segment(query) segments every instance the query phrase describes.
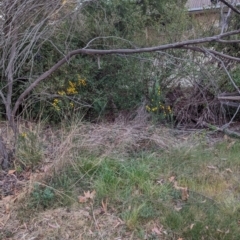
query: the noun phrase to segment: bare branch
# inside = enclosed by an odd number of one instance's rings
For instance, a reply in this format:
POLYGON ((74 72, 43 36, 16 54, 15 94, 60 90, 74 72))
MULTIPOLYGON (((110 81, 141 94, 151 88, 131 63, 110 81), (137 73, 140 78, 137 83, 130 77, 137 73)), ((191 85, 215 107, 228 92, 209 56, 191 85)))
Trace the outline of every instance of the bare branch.
POLYGON ((221 62, 222 65, 228 77, 236 90, 240 95, 240 91, 238 87, 231 76, 224 63, 221 59, 217 57, 213 54, 211 52, 210 53, 208 49, 205 49, 206 53, 209 53, 213 57, 220 62, 221 62))
POLYGON ((239 101, 240 100, 240 96, 218 96, 218 99, 221 100, 228 100, 239 101))
POLYGON ((120 53, 123 54, 130 54, 139 53, 152 52, 170 49, 183 47, 183 46, 200 44, 202 43, 215 42, 225 37, 238 34, 240 33, 240 29, 236 30, 217 35, 211 36, 213 37, 208 37, 190 40, 179 42, 167 44, 159 46, 143 48, 133 49, 122 49, 106 50, 88 49, 82 48, 84 49, 78 49, 71 52, 70 54, 76 55, 79 54, 90 54, 88 55, 95 54, 101 55, 112 54, 120 53))
MULTIPOLYGON (((207 49, 207 53, 208 52, 221 57, 235 61, 240 62, 240 58, 235 57, 222 53, 219 52, 215 50, 209 49, 207 49)), ((187 47, 183 46, 185 47, 181 47, 181 49, 188 49, 194 51, 205 53, 206 53, 206 48, 204 48, 193 46, 185 46, 187 47)))
POLYGON ((138 47, 134 45, 131 41, 124 39, 120 37, 112 36, 108 36, 104 37, 96 37, 89 41, 85 47, 82 49, 87 49, 90 45, 92 43, 98 39, 108 39, 110 38, 120 40, 124 42, 126 42, 131 46, 135 48, 135 49, 138 48, 138 47))
POLYGON ((231 4, 224 0, 218 0, 227 6, 235 12, 235 13, 240 14, 240 11, 235 7, 231 4))
POLYGON ((236 43, 240 43, 240 40, 225 40, 219 39, 221 40, 217 40, 217 42, 227 44, 236 43))
MULTIPOLYGON (((224 11, 222 7, 221 14, 222 15, 221 18, 222 18, 224 22, 222 24, 221 33, 222 33, 226 30, 227 30, 229 18, 230 18, 232 11, 231 7, 230 9, 229 7, 228 12, 226 18, 224 18, 224 16, 223 11, 224 11)), ((236 2, 236 0, 234 0, 233 2, 233 6, 236 2)))
POLYGON ((221 127, 222 131, 223 130, 229 127, 230 126, 237 115, 240 109, 240 105, 238 105, 237 110, 236 109, 235 113, 229 122, 221 127))
MULTIPOLYGON (((79 54, 92 55, 97 55, 120 54, 133 54, 140 53, 153 52, 176 48, 184 48, 189 45, 193 45, 210 42, 215 42, 220 39, 228 36, 235 35, 240 33, 240 29, 238 30, 232 31, 217 35, 210 37, 202 38, 191 40, 180 42, 168 44, 152 47, 133 49, 116 49, 108 50, 88 49, 84 48, 71 51, 62 59, 51 68, 40 76, 26 89, 24 91, 19 97, 16 102, 13 109, 12 116, 13 117, 14 117, 16 113, 18 108, 24 99, 40 82, 48 77, 70 59, 74 56, 79 54)), ((215 52, 216 54, 224 56, 224 55, 213 50, 208 51, 214 53, 215 52)), ((236 61, 240 61, 240 59, 238 58, 231 57, 231 59, 236 61)), ((88 43, 87 46, 89 45, 88 43)))

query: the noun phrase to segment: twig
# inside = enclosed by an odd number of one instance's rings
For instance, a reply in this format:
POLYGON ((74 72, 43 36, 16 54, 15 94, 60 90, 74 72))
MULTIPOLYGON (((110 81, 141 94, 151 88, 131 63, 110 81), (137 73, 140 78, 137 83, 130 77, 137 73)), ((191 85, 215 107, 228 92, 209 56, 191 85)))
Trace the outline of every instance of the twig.
POLYGON ((93 203, 91 203, 91 209, 94 222, 96 229, 98 232, 102 240, 104 240, 104 239, 101 233, 96 219, 95 216, 93 208, 93 203))
POLYGON ((1 223, 2 227, 0 228, 3 229, 7 223, 10 218, 11 214, 9 213, 7 217, 7 218, 4 223, 1 223))
POLYGON ((202 126, 204 126, 210 129, 210 130, 223 132, 224 133, 229 136, 237 138, 240 138, 240 133, 238 133, 234 131, 232 131, 227 128, 220 128, 214 125, 207 123, 203 121, 202 124, 202 126))
POLYGON ((235 118, 238 112, 239 112, 240 106, 240 105, 239 105, 235 113, 231 119, 230 122, 229 122, 221 127, 222 130, 223 128, 223 130, 228 128, 235 118))

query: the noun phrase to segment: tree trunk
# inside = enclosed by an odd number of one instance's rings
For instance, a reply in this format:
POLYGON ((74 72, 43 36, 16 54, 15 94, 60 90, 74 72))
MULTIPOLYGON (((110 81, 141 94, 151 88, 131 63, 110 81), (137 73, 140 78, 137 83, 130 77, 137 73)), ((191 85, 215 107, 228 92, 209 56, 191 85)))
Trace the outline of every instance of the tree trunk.
POLYGON ((2 167, 3 170, 4 168, 4 170, 8 168, 9 164, 9 156, 6 145, 3 140, 2 136, 0 136, 0 163, 2 167))

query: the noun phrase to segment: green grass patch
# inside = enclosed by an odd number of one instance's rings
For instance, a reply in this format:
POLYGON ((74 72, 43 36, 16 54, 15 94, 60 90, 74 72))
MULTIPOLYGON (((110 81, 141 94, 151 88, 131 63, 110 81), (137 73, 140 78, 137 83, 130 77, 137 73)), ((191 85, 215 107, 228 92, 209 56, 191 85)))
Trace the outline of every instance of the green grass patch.
MULTIPOLYGON (((104 200, 108 202, 108 210, 118 215, 124 222, 129 231, 134 231, 140 239, 144 239, 144 232, 149 222, 160 222, 164 227, 165 231, 164 235, 168 239, 176 239, 181 237, 185 239, 237 239, 240 234, 240 205, 239 201, 240 193, 239 181, 240 175, 239 157, 240 153, 240 142, 236 141, 231 145, 226 141, 211 147, 202 146, 189 149, 184 148, 171 150, 158 154, 142 153, 125 159, 103 158, 92 156, 81 155, 70 164, 47 180, 43 186, 36 185, 29 198, 29 208, 41 209, 71 205, 78 196, 89 190, 96 190, 96 197, 93 202, 93 208, 99 208, 104 200), (189 191, 189 196, 187 200, 183 199, 181 190, 177 189, 169 179, 174 178, 179 187, 187 187, 189 191)), ((150 230, 150 235, 155 239, 150 230)))

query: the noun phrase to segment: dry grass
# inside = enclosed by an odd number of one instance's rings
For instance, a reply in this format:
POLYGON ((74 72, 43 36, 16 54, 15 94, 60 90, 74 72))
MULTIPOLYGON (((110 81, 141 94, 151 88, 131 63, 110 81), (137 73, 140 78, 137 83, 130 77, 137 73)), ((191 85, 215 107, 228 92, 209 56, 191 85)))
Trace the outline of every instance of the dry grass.
MULTIPOLYGON (((81 122, 71 124, 60 129, 45 128, 39 125, 30 127, 22 126, 21 131, 25 132, 32 131, 39 137, 44 154, 42 161, 36 172, 30 172, 29 181, 17 196, 4 197, 0 202, 0 239, 97 239, 101 240, 155 239, 177 239, 186 233, 186 239, 198 239, 200 228, 199 222, 205 221, 211 231, 211 236, 215 236, 215 227, 213 219, 222 223, 222 216, 229 213, 234 214, 234 222, 239 207, 237 203, 237 195, 239 191, 236 187, 237 179, 237 158, 234 151, 226 157, 227 150, 231 149, 236 146, 228 139, 220 149, 215 148, 214 144, 208 144, 216 141, 203 131, 196 133, 183 132, 179 134, 174 130, 161 126, 157 127, 147 122, 148 115, 140 109, 131 122, 119 118, 117 122, 110 124, 85 124, 81 122), (53 190, 56 196, 56 203, 64 206, 64 198, 70 198, 74 204, 63 207, 52 204, 43 211, 36 205, 29 205, 34 187, 37 182, 42 186, 53 190), (78 195, 82 195, 84 190, 93 189, 97 191, 97 199, 83 204, 78 204, 76 195, 68 196, 63 186, 67 178, 73 181, 65 186, 78 195), (172 176, 176 177, 179 186, 188 186, 190 195, 188 203, 184 202, 169 181, 172 176), (192 232, 190 228, 191 224, 195 226, 192 232), (226 158, 233 161, 221 161, 226 158), (62 173, 66 179, 62 182, 62 173), (98 172, 94 171, 96 165, 98 172)), ((222 224, 219 229, 228 233, 222 224)), ((230 224, 228 214, 226 219, 226 224, 230 224)))
POLYGON ((53 163, 54 167, 61 168, 65 163, 69 163, 74 156, 74 152, 78 154, 79 151, 85 152, 89 152, 100 157, 115 157, 122 158, 131 155, 140 151, 150 151, 155 150, 159 151, 172 149, 173 147, 185 145, 187 141, 189 146, 191 141, 188 133, 188 138, 177 138, 169 128, 163 126, 159 127, 149 124, 148 120, 149 116, 144 109, 144 107, 140 107, 134 114, 134 118, 130 121, 126 121, 124 117, 120 117, 113 123, 88 124, 80 122, 75 122, 66 128, 65 125, 61 130, 53 131, 52 129, 42 130, 47 153, 46 154, 46 161, 53 163))
MULTIPOLYGON (((85 240, 89 239, 110 240, 120 240, 139 239, 134 232, 126 228, 126 224, 114 213, 104 213, 102 208, 95 209, 94 210, 90 204, 85 207, 73 206, 71 208, 63 208, 51 209, 38 214, 35 218, 32 218, 29 222, 23 223, 17 220, 18 217, 14 214, 8 215, 4 229, 5 233, 9 232, 9 239, 20 239, 24 240, 35 239, 79 239, 85 240)), ((157 220, 148 222, 145 226, 146 233, 145 234, 146 238, 150 234, 155 232, 161 231, 161 239, 168 239, 164 237, 164 231, 162 226, 157 220)))
MULTIPOLYGON (((20 133, 34 133, 38 138, 41 144, 44 155, 41 164, 38 168, 37 172, 30 172, 28 182, 24 182, 25 186, 16 197, 11 196, 3 198, 0 203, 0 227, 4 232, 4 237, 8 236, 13 239, 47 239, 48 236, 55 240, 59 234, 66 239, 131 239, 132 232, 127 231, 126 227, 115 213, 103 214, 100 209, 82 209, 81 207, 77 209, 73 209, 69 212, 62 208, 47 211, 36 215, 33 213, 35 217, 29 220, 19 220, 15 210, 19 208, 17 202, 21 203, 30 196, 36 182, 42 182, 56 172, 61 171, 67 164, 74 164, 74 160, 80 152, 90 152, 101 159, 105 157, 115 157, 121 159, 143 150, 150 151, 167 151, 179 144, 179 140, 174 137, 170 130, 164 127, 158 128, 147 123, 148 114, 140 108, 134 119, 128 122, 124 119, 120 117, 115 123, 109 124, 85 124, 81 122, 59 129, 45 128, 43 124, 25 123, 20 123, 20 133)), ((153 221, 150 225, 157 225, 153 221)))
POLYGON ((6 229, 10 228, 12 232, 15 230, 14 239, 59 239, 69 239, 117 239, 117 237, 123 239, 121 235, 121 230, 124 226, 121 221, 118 217, 111 214, 102 214, 100 209, 96 209, 92 211, 91 206, 85 208, 75 207, 71 207, 71 209, 61 208, 56 209, 52 210, 48 210, 37 215, 37 217, 30 220, 30 222, 21 225, 19 221, 15 223, 15 228, 14 230, 13 222, 10 220, 11 226, 6 225, 5 228, 6 229))

